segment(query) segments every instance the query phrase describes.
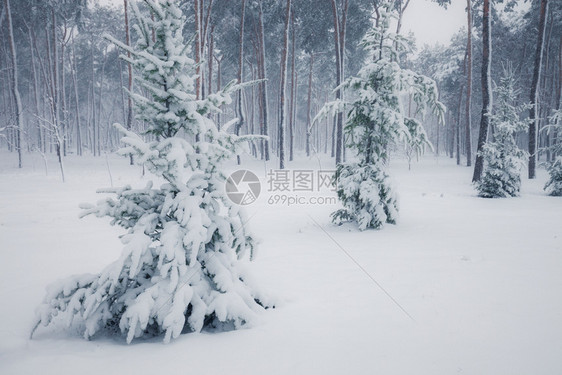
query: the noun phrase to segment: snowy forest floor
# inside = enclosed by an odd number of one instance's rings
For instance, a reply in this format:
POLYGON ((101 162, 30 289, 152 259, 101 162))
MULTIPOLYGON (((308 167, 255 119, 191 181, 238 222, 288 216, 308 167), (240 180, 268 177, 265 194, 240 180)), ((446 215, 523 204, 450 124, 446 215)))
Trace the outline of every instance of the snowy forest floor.
MULTIPOLYGON (((263 185, 261 198, 247 208, 250 228, 260 241, 253 271, 261 286, 277 298, 277 308, 263 313, 260 322, 251 328, 218 334, 206 333, 183 335, 166 346, 159 339, 134 341, 128 346, 123 338, 98 337, 86 342, 75 332, 58 327, 38 330, 33 340, 28 340, 35 309, 42 299, 46 285, 70 274, 99 271, 120 255, 119 228, 108 226, 108 220, 91 217, 78 220, 79 203, 98 201, 97 188, 110 186, 108 163, 115 187, 127 184, 144 187, 147 177, 141 178, 141 167, 128 167, 126 159, 117 156, 67 159, 67 183, 61 183, 55 159, 51 159, 47 177, 40 156, 25 155, 26 168, 17 170, 16 154, 0 153, 0 374, 149 374, 476 374, 561 374, 562 366, 562 198, 547 197, 542 190, 547 175, 541 169, 535 181, 524 179, 521 198, 491 200, 478 198, 470 183, 471 169, 456 166, 452 159, 428 156, 408 170, 407 163, 396 156, 391 172, 401 199, 401 218, 397 226, 389 225, 382 230, 359 232, 352 225, 334 226, 328 216, 338 205, 295 205, 290 207, 267 203, 268 193, 263 185)), ((253 161, 242 166, 254 170, 266 185, 265 171, 276 166, 253 161)), ((318 159, 301 157, 288 168, 319 168, 318 159)), ((325 158, 322 164, 329 170, 333 162, 325 158)))

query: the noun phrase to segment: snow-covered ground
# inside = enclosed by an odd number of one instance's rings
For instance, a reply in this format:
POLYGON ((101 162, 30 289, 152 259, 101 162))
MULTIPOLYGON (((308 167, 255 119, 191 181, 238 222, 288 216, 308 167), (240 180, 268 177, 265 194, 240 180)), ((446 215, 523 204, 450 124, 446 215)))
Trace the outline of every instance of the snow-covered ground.
MULTIPOLYGON (((120 157, 67 159, 67 183, 61 184, 55 160, 51 160, 47 177, 40 156, 26 156, 26 169, 17 171, 15 155, 2 152, 0 162, 0 374, 376 374, 562 374, 562 198, 547 197, 542 190, 547 175, 541 169, 536 180, 524 180, 521 198, 488 200, 477 198, 470 183, 471 169, 456 166, 451 159, 427 157, 409 171, 405 162, 396 157, 391 169, 401 197, 401 219, 397 226, 386 226, 383 230, 359 232, 351 225, 333 226, 328 216, 338 205, 269 205, 267 190, 247 209, 252 230, 260 240, 258 256, 252 267, 256 278, 279 301, 276 309, 265 312, 255 327, 221 334, 204 333, 183 335, 166 346, 159 339, 134 341, 126 346, 124 338, 99 337, 87 342, 76 333, 59 327, 39 328, 33 340, 28 339, 36 307, 43 297, 46 284, 74 273, 97 272, 120 254, 119 228, 108 226, 108 220, 91 217, 79 220, 79 203, 97 201, 96 188, 110 186, 109 166, 115 187, 125 184, 144 185, 140 167, 131 167, 120 157)), ((294 169, 331 168, 331 161, 301 158, 288 166, 294 169)), ((249 166, 265 181, 265 171, 276 166, 252 161, 249 166)))

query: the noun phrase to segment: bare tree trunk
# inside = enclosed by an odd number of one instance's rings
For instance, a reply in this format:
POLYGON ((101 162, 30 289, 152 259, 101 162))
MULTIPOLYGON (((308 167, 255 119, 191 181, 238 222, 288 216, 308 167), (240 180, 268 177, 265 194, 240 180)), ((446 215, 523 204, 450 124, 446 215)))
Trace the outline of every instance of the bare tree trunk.
POLYGON ((18 167, 22 169, 21 133, 23 128, 22 115, 23 110, 22 107, 21 99, 18 87, 18 78, 17 57, 13 32, 13 27, 9 0, 4 0, 5 10, 7 21, 7 25, 9 36, 9 41, 11 56, 11 86, 15 104, 16 130, 16 142, 18 154, 18 167))
MULTIPOLYGON (((556 98, 555 109, 559 110, 561 106, 562 94, 562 36, 561 34, 559 39, 558 62, 558 81, 556 98)), ((559 135, 555 130, 552 137, 552 145, 560 143, 560 140, 558 139, 559 135)), ((553 151, 551 157, 553 162, 558 155, 553 151)))
POLYGON ((332 135, 331 142, 331 157, 335 157, 336 138, 337 120, 337 116, 334 116, 333 121, 331 135, 332 135))
MULTIPOLYGON (((31 42, 30 48, 36 52, 32 55, 36 56, 37 60, 39 63, 40 72, 43 78, 46 87, 48 85, 46 75, 45 68, 42 60, 39 54, 37 47, 37 38, 35 33, 33 29, 29 27, 31 42)), ((41 121, 38 121, 39 132, 40 138, 40 143, 39 148, 44 155, 46 152, 47 136, 46 131, 44 126, 42 126, 41 121)), ((37 77, 36 87, 37 93, 37 115, 40 115, 39 107, 40 97, 39 77, 37 77)), ((45 112, 44 109, 44 101, 42 101, 43 105, 43 116, 45 112)))
MULTIPOLYGON (((133 87, 132 67, 130 62, 127 62, 128 77, 127 86, 128 95, 127 104, 126 129, 131 130, 132 127, 133 115, 132 100, 131 96, 133 87)), ((130 46, 130 31, 128 13, 128 0, 124 0, 125 31, 126 40, 125 41, 127 46, 130 46)), ((134 164, 133 154, 130 154, 130 165, 134 164)), ((128 58, 132 57, 129 51, 127 51, 128 58)))
MULTIPOLYGON (((256 134, 255 131, 255 86, 252 86, 250 90, 250 100, 246 101, 246 111, 249 115, 248 114, 249 124, 249 134, 256 134)), ((252 81, 255 81, 257 77, 256 67, 252 64, 250 64, 251 77, 252 81)), ((257 152, 256 145, 254 141, 250 143, 252 155, 257 158, 257 152)))
POLYGON ((436 144, 435 155, 438 156, 439 156, 440 152, 439 148, 440 146, 440 125, 441 124, 437 123, 436 128, 436 144))
MULTIPOLYGON (((48 100, 49 107, 51 119, 53 124, 55 121, 55 96, 53 78, 52 60, 51 51, 51 44, 49 30, 45 29, 46 48, 47 52, 46 54, 47 58, 47 67, 44 73, 45 79, 45 83, 47 87, 48 93, 46 100, 48 100)), ((48 129, 49 139, 49 152, 52 152, 52 135, 53 129, 48 129)))
MULTIPOLYGON (((31 69, 33 85, 33 99, 35 114, 37 116, 39 116, 39 93, 38 80, 36 68, 35 55, 33 45, 34 45, 32 32, 30 27, 28 33, 30 43, 31 63, 31 69)), ((41 124, 39 120, 34 120, 37 127, 38 137, 38 141, 37 150, 43 150, 42 143, 43 143, 42 138, 41 124)))
MULTIPOLYGON (((343 8, 341 14, 341 21, 338 12, 336 0, 332 0, 332 7, 334 22, 334 33, 336 57, 336 88, 340 85, 343 79, 344 69, 345 34, 348 4, 348 0, 344 0, 343 8)), ((343 113, 339 112, 337 115, 335 130, 335 161, 337 165, 342 162, 343 130, 343 113)), ((343 99, 342 90, 338 89, 336 92, 336 100, 340 100, 343 99)))
MULTIPOLYGON (((11 118, 16 111, 14 103, 15 102, 15 98, 13 94, 12 85, 12 76, 8 70, 6 73, 8 84, 5 86, 9 86, 10 88, 7 93, 6 108, 7 108, 6 113, 7 117, 11 120, 11 118)), ((7 137, 8 149, 11 153, 18 150, 17 141, 17 134, 16 136, 17 129, 14 129, 14 127, 9 126, 7 130, 7 137)), ((7 51, 5 55, 8 55, 7 51)))
POLYGON ((314 54, 310 52, 310 63, 309 72, 308 85, 307 108, 307 117, 306 140, 306 155, 310 157, 310 151, 311 125, 311 113, 312 91, 312 80, 313 74, 314 54))
POLYGON ((546 17, 548 5, 548 0, 541 0, 537 48, 535 56, 533 76, 531 88, 530 99, 532 106, 530 110, 530 119, 532 122, 529 126, 529 154, 528 175, 529 179, 533 179, 536 177, 537 141, 537 134, 538 118, 537 114, 538 98, 538 89, 540 78, 542 61, 543 47, 546 25, 546 17))
POLYGON ((65 54, 66 38, 68 31, 66 23, 66 20, 64 20, 64 30, 60 40, 61 46, 60 69, 59 76, 60 74, 60 91, 61 119, 61 123, 60 128, 62 140, 62 151, 65 158, 67 154, 67 135, 68 121, 66 100, 65 79, 65 70, 64 66, 65 60, 65 54))
POLYGON ((296 79, 295 76, 296 72, 295 67, 295 47, 296 37, 294 17, 294 12, 293 10, 291 17, 292 45, 291 43, 291 94, 290 99, 289 122, 289 161, 293 161, 294 155, 294 140, 295 124, 294 122, 295 118, 294 114, 295 114, 296 79))
MULTIPOLYGON (((546 151, 546 161, 550 161, 550 132, 542 132, 545 121, 547 123, 548 111, 546 103, 550 104, 553 95, 547 95, 555 92, 554 79, 548 80, 550 67, 550 50, 553 27, 554 22, 550 22, 548 29, 546 40, 544 43, 544 50, 545 60, 544 64, 545 74, 542 74, 541 78, 542 82, 541 85, 543 89, 539 91, 539 101, 546 104, 539 108, 544 115, 539 116, 538 131, 538 141, 540 146, 542 139, 543 147, 546 151), (547 88, 550 82, 551 87, 547 88)), ((537 157, 540 160, 541 149, 539 149, 537 157)), ((550 77, 554 77, 554 71, 551 72, 550 77)), ((549 13, 552 19, 552 7, 549 13)), ((553 108, 551 104, 548 109, 553 108)))
POLYGON ((45 29, 46 48, 47 52, 46 54, 47 58, 45 63, 41 58, 41 54, 37 46, 37 39, 33 29, 32 32, 34 36, 34 48, 39 64, 44 89, 42 97, 42 112, 44 120, 42 120, 43 146, 43 153, 47 153, 47 145, 49 148, 49 152, 52 152, 52 129, 50 129, 45 121, 50 114, 52 120, 54 120, 54 107, 53 109, 54 101, 54 96, 52 82, 52 76, 49 33, 47 29, 45 29))
POLYGON ((449 111, 448 113, 448 119, 447 123, 450 125, 447 128, 448 146, 447 144, 448 151, 448 155, 452 160, 454 157, 454 152, 455 132, 455 128, 453 115, 449 111))
POLYGON ((212 25, 210 31, 209 35, 208 56, 208 86, 207 95, 211 94, 213 92, 212 87, 213 66, 214 44, 214 31, 215 25, 212 25))
MULTIPOLYGON (((244 55, 244 32, 245 14, 246 0, 241 0, 240 32, 239 39, 239 53, 238 70, 237 79, 239 84, 241 84, 243 80, 244 67, 243 63, 244 55)), ((237 103, 238 121, 236 125, 235 132, 238 136, 242 127, 245 121, 243 108, 242 101, 243 94, 241 89, 237 94, 237 103)), ((237 162, 239 166, 241 164, 241 160, 240 155, 237 155, 237 162)))
POLYGON ((483 51, 481 80, 482 84, 482 96, 483 102, 480 125, 477 149, 477 153, 472 181, 475 182, 480 180, 483 171, 484 163, 482 152, 488 136, 489 122, 489 117, 491 113, 492 107, 491 76, 491 17, 490 0, 484 0, 483 5, 483 51))
POLYGON ((285 123, 286 105, 285 101, 286 87, 287 86, 286 82, 288 58, 289 31, 289 27, 291 11, 291 0, 287 0, 284 34, 284 42, 282 50, 282 54, 280 78, 280 96, 279 119, 279 149, 280 169, 285 169, 285 123))
POLYGON ((465 141, 467 158, 466 164, 469 168, 472 164, 471 125, 471 110, 472 88, 472 0, 467 0, 467 18, 468 22, 467 47, 467 88, 466 109, 465 113, 466 119, 465 141))
POLYGON ((74 91, 76 111, 76 151, 77 155, 82 156, 82 146, 81 127, 80 116, 79 97, 78 93, 77 72, 76 56, 75 52, 74 43, 72 43, 73 68, 73 75, 72 73, 73 81, 74 91))
POLYGON ((402 4, 404 0, 396 0, 398 1, 399 9, 399 15, 397 23, 396 34, 400 34, 402 23, 402 21, 403 15, 410 2, 410 0, 406 0, 403 6, 402 4))
POLYGON ((398 9, 398 17, 396 30, 396 34, 399 35, 401 31, 403 15, 410 2, 410 0, 406 0, 403 6, 403 0, 395 0, 397 1, 398 9))
MULTIPOLYGON (((346 42, 347 20, 347 15, 349 3, 349 0, 342 0, 343 3, 342 6, 343 7, 341 17, 339 30, 340 34, 340 58, 341 80, 343 81, 345 77, 345 55, 346 57, 345 48, 346 42)), ((340 140, 341 154, 341 161, 345 163, 346 157, 346 147, 345 136, 343 133, 343 125, 346 120, 345 113, 341 113, 340 132, 339 130, 341 141, 340 140)), ((341 99, 344 100, 344 92, 345 91, 341 90, 341 99)))
MULTIPOLYGON (((258 87, 257 99, 258 105, 258 118, 259 134, 264 134, 263 125, 263 107, 262 109, 263 104, 261 99, 262 97, 262 86, 261 83, 258 87)), ((265 155, 264 142, 260 141, 259 143, 260 159, 263 160, 265 159, 265 155)), ((255 51, 258 55, 256 56, 258 68, 257 74, 259 78, 261 75, 261 70, 260 66, 261 64, 259 55, 259 51, 255 51)))
POLYGON ((195 29, 196 34, 195 37, 195 52, 196 74, 197 75, 196 82, 196 98, 200 99, 202 94, 201 91, 201 71, 200 67, 201 57, 201 37, 202 39, 201 30, 201 16, 200 9, 202 5, 200 0, 194 0, 195 29))
MULTIPOLYGON (((207 14, 205 15, 205 0, 195 0, 196 26, 196 54, 198 54, 198 62, 201 63, 204 57, 204 53, 206 45, 208 28, 210 21, 211 13, 213 5, 213 0, 210 0, 207 9, 207 14)), ((198 75, 197 82, 197 93, 202 100, 207 94, 205 92, 206 88, 205 81, 205 72, 202 65, 197 68, 198 75)), ((195 136, 198 140, 199 135, 195 136)))
POLYGON ((54 117, 53 128, 55 135, 57 157, 61 166, 61 171, 64 181, 64 173, 62 169, 62 149, 63 137, 60 133, 60 125, 61 127, 59 112, 60 97, 59 84, 59 75, 58 77, 59 70, 58 63, 59 65, 56 31, 56 27, 57 23, 54 8, 52 11, 52 15, 53 55, 53 76, 54 108, 54 117))
MULTIPOLYGON (((265 80, 267 76, 266 69, 265 42, 262 1, 263 0, 259 0, 259 30, 260 38, 259 36, 260 62, 260 79, 265 80)), ((263 118, 263 123, 262 127, 263 131, 262 135, 268 136, 269 132, 268 125, 268 100, 267 85, 265 81, 260 83, 261 89, 262 114, 263 118)), ((264 152, 264 158, 266 161, 270 159, 269 140, 267 137, 263 142, 264 152)))
POLYGON ((461 85, 461 86, 458 105, 458 112, 457 125, 455 129, 456 145, 456 161, 457 165, 461 165, 461 154, 460 145, 461 141, 460 136, 461 129, 462 105, 462 101, 464 89, 464 85, 461 85))
MULTIPOLYGON (((221 83, 222 76, 221 63, 222 59, 223 58, 219 59, 215 56, 214 57, 217 62, 217 90, 218 92, 221 88, 222 82, 221 83)), ((219 112, 217 115, 217 127, 219 131, 221 128, 221 115, 219 112)))
MULTIPOLYGON (((339 21, 336 0, 331 0, 334 23, 334 33, 335 51, 336 73, 336 87, 339 87, 342 79, 341 74, 341 59, 340 54, 341 50, 340 48, 341 40, 340 42, 339 21)), ((334 119, 332 146, 332 154, 336 159, 335 161, 338 165, 341 161, 341 143, 340 130, 342 127, 343 117, 339 112, 334 119)), ((341 91, 339 88, 336 92, 336 100, 341 100, 341 91)))
POLYGON ((105 68, 107 57, 107 52, 104 48, 103 55, 103 59, 101 75, 100 80, 99 99, 98 106, 98 126, 97 137, 98 135, 97 144, 97 150, 98 156, 101 156, 101 126, 103 102, 102 97, 103 99, 103 86, 104 82, 105 68))
MULTIPOLYGON (((326 117, 325 122, 325 138, 324 153, 327 154, 328 154, 328 150, 329 134, 329 130, 330 126, 329 125, 329 121, 328 117, 326 117)), ((328 100, 328 96, 326 93, 325 96, 324 102, 327 102, 328 100)))

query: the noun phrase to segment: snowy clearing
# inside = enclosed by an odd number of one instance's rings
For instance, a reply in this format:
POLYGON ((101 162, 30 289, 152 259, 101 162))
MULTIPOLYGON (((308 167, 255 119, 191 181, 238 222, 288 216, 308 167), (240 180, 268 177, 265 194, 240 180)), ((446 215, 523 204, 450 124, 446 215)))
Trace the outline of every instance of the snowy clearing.
MULTIPOLYGON (((28 340, 36 308, 43 298, 45 286, 57 279, 82 272, 97 272, 119 256, 122 246, 117 236, 124 232, 108 225, 108 219, 78 218, 80 203, 98 201, 95 189, 111 185, 105 158, 66 158, 68 183, 61 183, 55 159, 50 160, 50 174, 46 178, 40 156, 28 156, 29 169, 17 170, 16 155, 3 152, 0 156, 0 238, 2 257, 0 264, 0 374, 62 373, 105 374, 147 373, 254 374, 556 374, 562 371, 562 199, 546 196, 542 190, 547 174, 541 169, 536 180, 523 179, 522 197, 509 199, 480 199, 470 184, 471 168, 457 167, 452 159, 427 157, 408 171, 407 162, 395 158, 390 169, 400 196, 400 220, 398 225, 359 233, 353 225, 333 226, 328 216, 338 205, 283 206, 267 204, 267 190, 247 209, 252 232, 260 241, 253 272, 263 288, 278 299, 278 307, 263 314, 259 323, 247 329, 217 334, 204 333, 183 335, 168 345, 161 344, 161 338, 134 341, 126 346, 124 338, 97 337, 89 342, 61 326, 38 329, 34 340, 28 340), (362 268, 380 285, 372 281, 362 268)), ((127 159, 112 155, 108 159, 114 185, 145 186, 140 167, 127 166, 127 159)), ((301 157, 287 167, 292 169, 319 168, 318 159, 301 157)), ((276 167, 276 163, 245 162, 264 182, 266 170, 276 167)), ((327 170, 333 165, 327 158, 323 163, 327 170)))

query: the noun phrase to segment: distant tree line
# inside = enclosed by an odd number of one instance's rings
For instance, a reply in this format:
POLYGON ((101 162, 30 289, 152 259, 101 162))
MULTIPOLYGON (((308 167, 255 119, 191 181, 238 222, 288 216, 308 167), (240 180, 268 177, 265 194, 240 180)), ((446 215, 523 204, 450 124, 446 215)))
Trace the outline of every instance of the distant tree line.
MULTIPOLYGON (((363 58, 359 42, 369 25, 372 8, 371 1, 346 1, 295 0, 290 4, 269 0, 252 1, 196 0, 181 2, 181 8, 188 20, 184 33, 185 42, 189 43, 198 66, 197 93, 202 98, 233 79, 241 81, 262 80, 260 84, 247 87, 216 119, 220 125, 235 117, 240 119, 234 132, 269 135, 269 140, 251 146, 251 152, 256 156, 269 160, 270 152, 280 154, 280 139, 286 129, 287 160, 291 160, 296 150, 322 150, 333 154, 342 148, 342 140, 331 140, 342 124, 336 121, 323 124, 309 132, 310 118, 327 99, 335 96, 336 78, 357 70, 363 58), (285 75, 280 71, 282 56, 286 56, 285 75), (285 90, 280 90, 281 78, 285 78, 285 90), (338 33, 334 34, 336 21, 338 33)), ((143 88, 131 81, 131 71, 127 63, 118 58, 120 53, 103 35, 108 34, 126 43, 135 39, 136 29, 129 26, 132 22, 127 0, 119 7, 110 7, 84 0, 2 0, 0 35, 0 121, 2 132, 0 146, 14 152, 56 153, 62 158, 69 154, 98 156, 117 148, 120 136, 110 124, 117 122, 142 132, 145 125, 132 113, 130 101, 123 87, 144 96, 143 88), (13 77, 21 99, 21 110, 16 107, 13 77), (17 53, 14 60, 10 45, 12 40, 17 53), (7 23, 7 13, 11 14, 11 23, 7 23)))
MULTIPOLYGON (((367 57, 359 43, 376 18, 379 0, 236 0, 192 0, 179 2, 187 21, 183 34, 198 65, 197 93, 202 98, 234 79, 242 82, 261 80, 259 84, 246 87, 215 119, 219 126, 234 118, 240 119, 232 130, 238 134, 263 134, 270 138, 250 145, 250 154, 263 159, 278 157, 281 168, 298 152, 330 154, 340 164, 346 157, 345 112, 313 124, 312 120, 324 103, 343 96, 338 84, 356 73, 367 57)), ((132 81, 131 66, 118 57, 121 52, 102 36, 108 34, 126 43, 136 39, 127 0, 113 8, 84 0, 2 0, 0 25, 0 147, 16 152, 55 153, 61 162, 69 154, 98 156, 118 148, 119 135, 110 124, 118 122, 135 131, 146 130, 142 120, 136 118, 123 87, 144 97, 143 88, 132 81)), ((470 167, 476 158, 475 179, 484 161, 476 159, 484 144, 494 133, 487 120, 493 109, 493 90, 506 63, 512 64, 516 78, 517 104, 535 102, 527 114, 533 119, 528 132, 517 133, 517 143, 529 152, 529 176, 534 177, 535 160, 554 160, 553 146, 560 139, 556 132, 545 132, 552 111, 560 108, 562 84, 562 3, 550 0, 526 2, 523 13, 515 12, 516 1, 467 0, 467 27, 454 35, 449 46, 422 46, 418 54, 401 56, 403 65, 428 74, 437 81, 441 100, 447 107, 445 127, 431 116, 423 120, 436 154, 445 153, 470 167)), ((398 16, 394 27, 397 34, 403 29, 402 16, 411 1, 394 0, 398 16)), ((403 97, 403 105, 413 112, 411 99, 403 97)), ((451 0, 434 0, 445 8, 451 0)))
MULTIPOLYGON (((460 31, 454 35, 449 46, 437 45, 423 47, 413 64, 418 69, 430 74, 438 83, 441 100, 448 108, 445 127, 430 126, 429 137, 435 145, 437 153, 446 153, 460 164, 471 166, 475 159, 477 163, 473 179, 478 181, 482 172, 483 161, 478 159, 486 142, 493 141, 495 129, 487 121, 497 109, 493 97, 494 88, 500 88, 502 74, 506 68, 513 69, 515 100, 514 106, 529 104, 528 109, 520 115, 529 120, 528 129, 518 131, 516 138, 518 146, 529 152, 528 171, 529 178, 535 178, 536 160, 552 162, 556 157, 554 145, 560 142, 560 136, 554 131, 548 131, 552 124, 549 120, 555 111, 560 109, 562 84, 562 2, 544 0, 527 2, 479 0, 467 0, 467 19, 471 27, 460 31)), ((445 5, 451 1, 438 1, 445 5)))

